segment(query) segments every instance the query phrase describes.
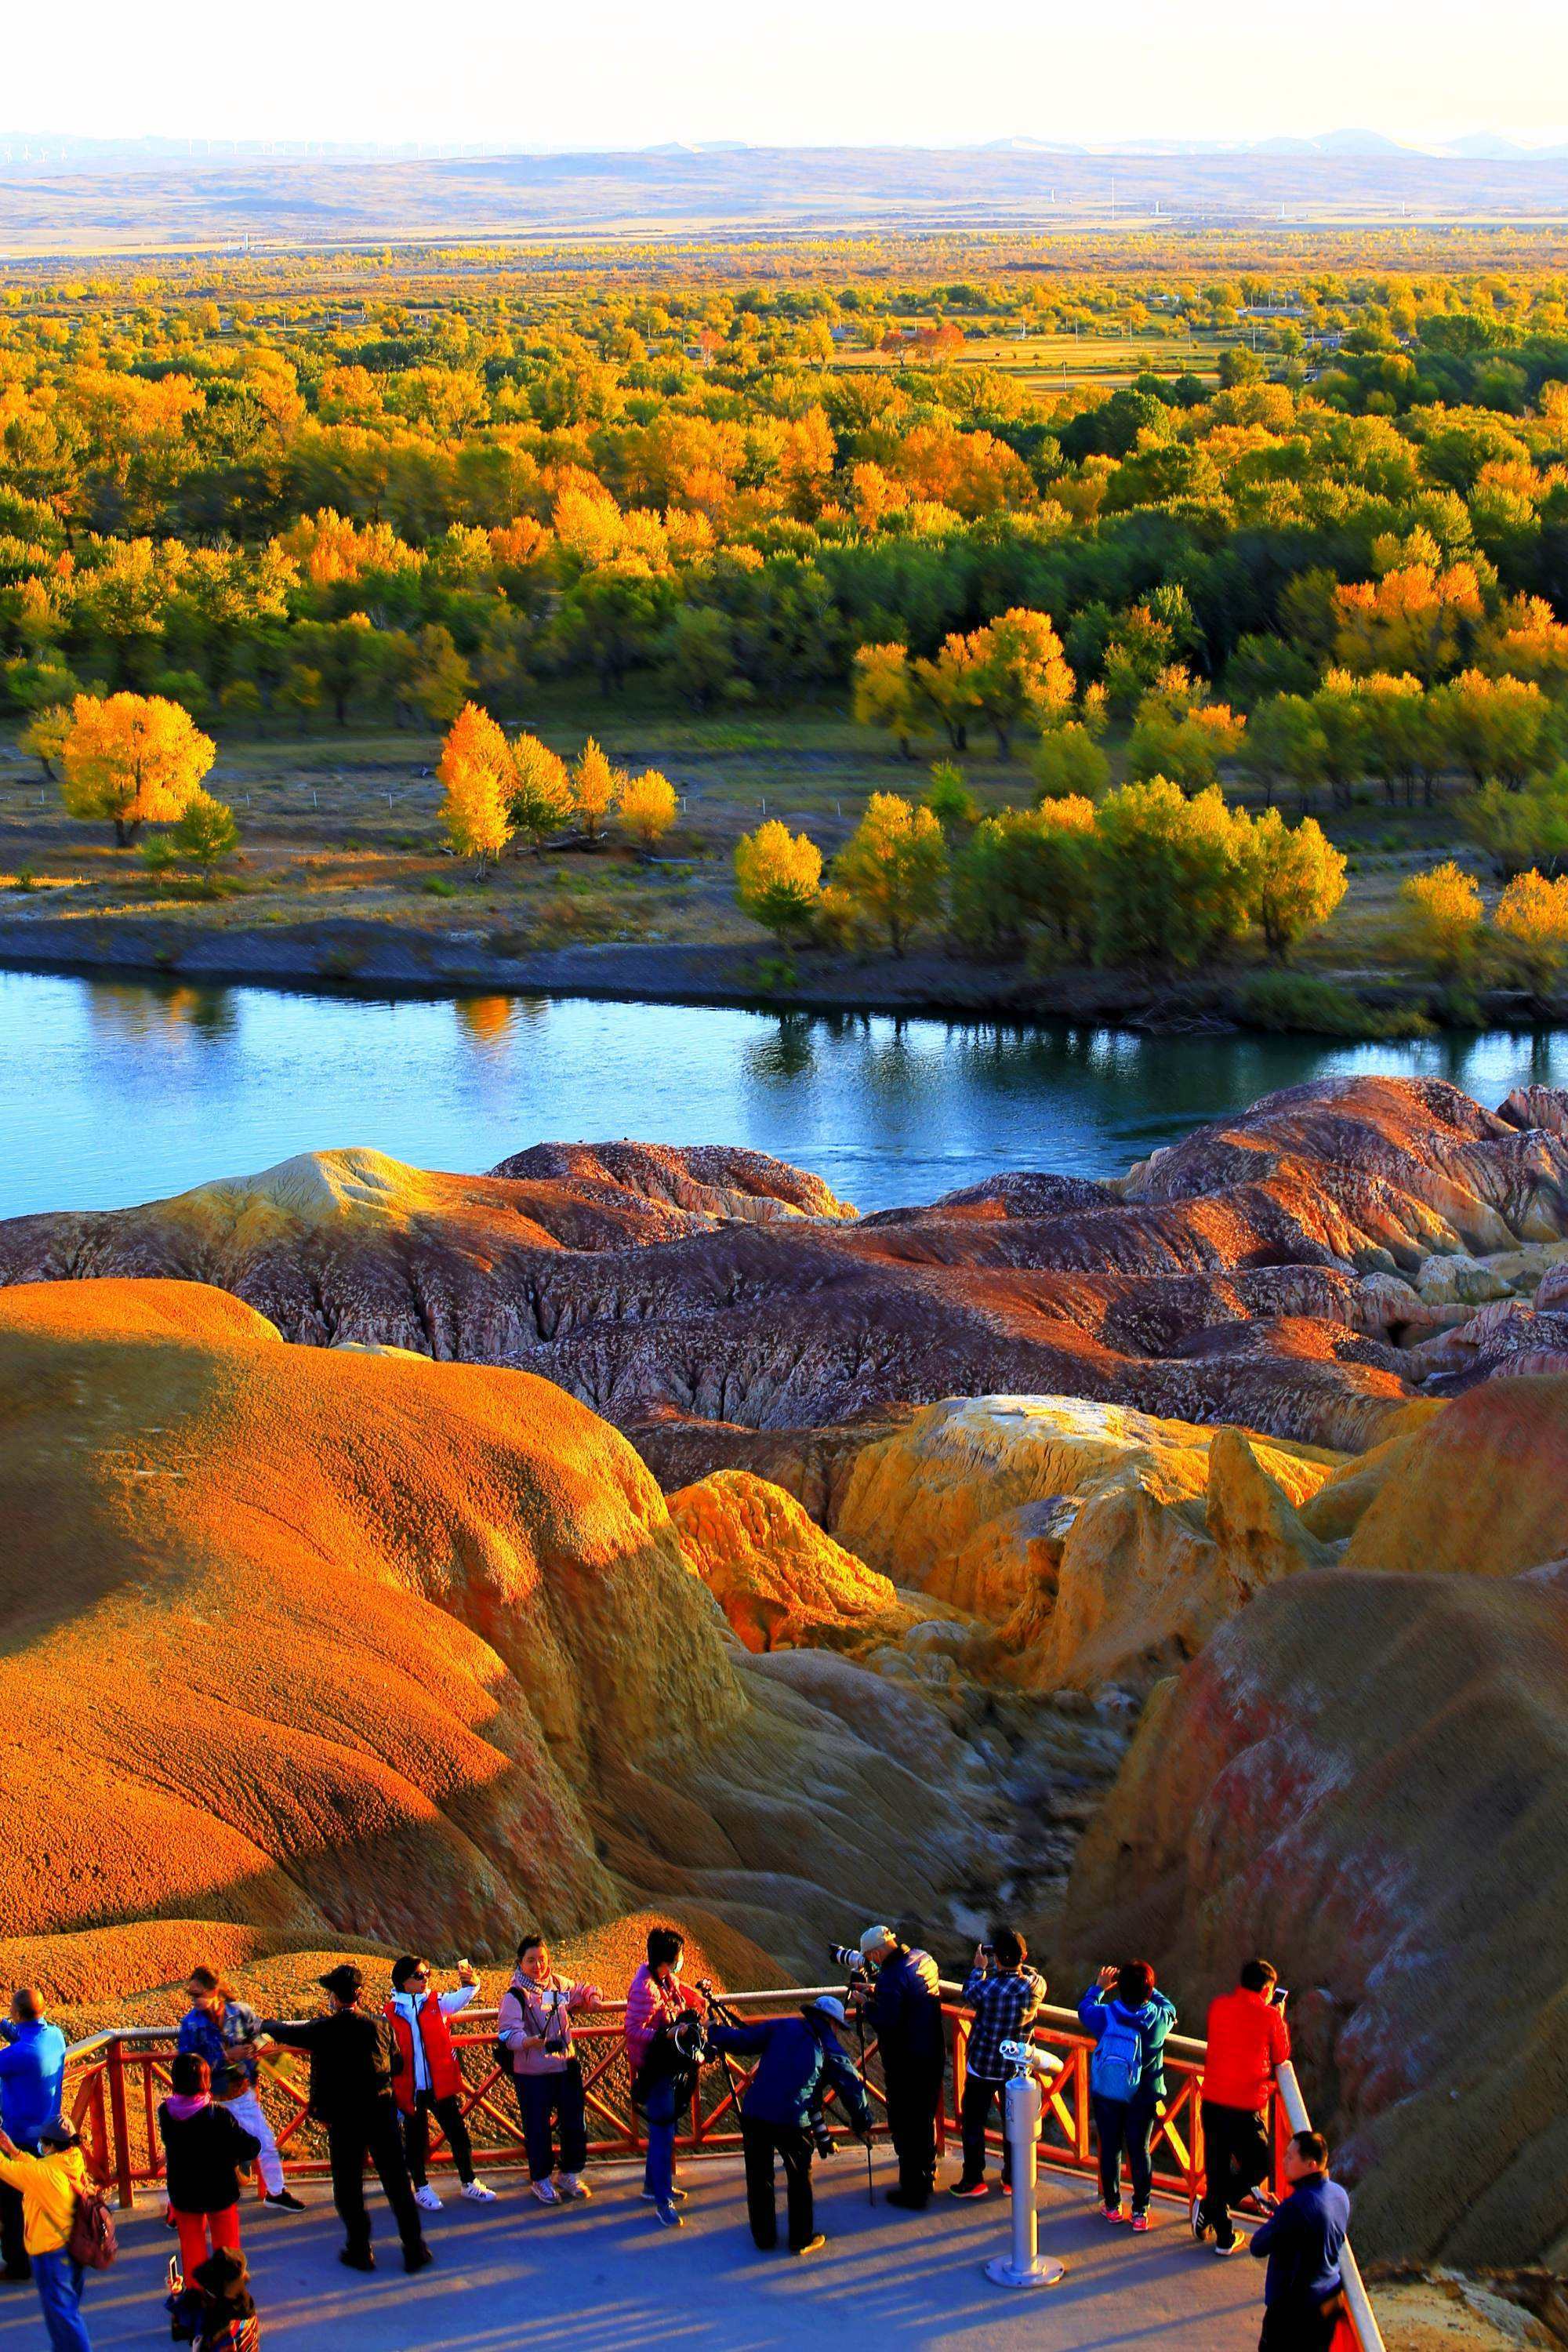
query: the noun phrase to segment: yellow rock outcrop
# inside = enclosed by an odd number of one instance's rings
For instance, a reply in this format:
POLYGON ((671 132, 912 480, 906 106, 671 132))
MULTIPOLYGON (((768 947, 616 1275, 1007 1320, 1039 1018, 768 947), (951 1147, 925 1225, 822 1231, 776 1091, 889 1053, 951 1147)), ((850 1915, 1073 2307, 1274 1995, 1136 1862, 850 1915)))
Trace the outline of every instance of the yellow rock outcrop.
POLYGON ((1331 1475, 1341 1457, 1233 1430, 1215 1431, 1072 1398, 985 1397, 931 1406, 858 1457, 835 1524, 843 1541, 895 1579, 992 1621, 1021 1678, 1041 1689, 1148 1678, 1173 1661, 1192 1654, 1212 1629, 1265 1582, 1323 1560, 1324 1549, 1301 1524, 1297 1511, 1331 1475))
POLYGON ((742 1470, 721 1470, 669 1496, 668 1509, 684 1550, 746 1648, 756 1653, 805 1646, 856 1650, 897 1639, 915 1619, 887 1578, 868 1568, 816 1525, 801 1505, 783 1489, 742 1470))

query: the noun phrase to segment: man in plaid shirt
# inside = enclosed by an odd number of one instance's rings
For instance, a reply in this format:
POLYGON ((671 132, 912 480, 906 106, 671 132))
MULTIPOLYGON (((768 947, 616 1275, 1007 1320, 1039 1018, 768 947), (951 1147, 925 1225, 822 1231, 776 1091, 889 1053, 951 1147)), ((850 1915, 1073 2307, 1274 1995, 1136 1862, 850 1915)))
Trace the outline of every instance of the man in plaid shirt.
MULTIPOLYGON (((961 2113, 963 2165, 961 2179, 949 2189, 951 2196, 964 2198, 984 2197, 985 2134, 994 2099, 1002 2106, 1007 2069, 1000 2054, 1002 2042, 1026 2038, 1047 1992, 1047 1981, 1027 1964, 1025 1939, 1010 1927, 996 1931, 993 1947, 979 1946, 961 1998, 973 2013, 968 2040, 966 2076, 961 2113)), ((1011 2192, 1011 2152, 1004 2137, 1002 2164, 1004 2194, 1011 2192)))

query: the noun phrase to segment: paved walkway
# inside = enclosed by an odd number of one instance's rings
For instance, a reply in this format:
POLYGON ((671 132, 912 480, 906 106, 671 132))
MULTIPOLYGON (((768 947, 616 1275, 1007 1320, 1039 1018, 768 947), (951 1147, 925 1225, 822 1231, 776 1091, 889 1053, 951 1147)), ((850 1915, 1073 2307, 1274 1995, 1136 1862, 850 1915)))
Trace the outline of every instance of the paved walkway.
MULTIPOLYGON (((266 2352, 654 2352, 689 2345, 708 2352, 867 2352, 867 2347, 979 2347, 1003 2352, 1254 2352, 1259 2326, 1261 2271, 1241 2252, 1226 2264, 1194 2249, 1180 2208, 1156 2205, 1156 2227, 1141 2239, 1099 2221, 1084 2181, 1055 2176, 1040 2184, 1041 2248, 1068 2263, 1068 2279, 1053 2290, 1000 2290, 983 2277, 981 2263, 1005 2244, 1008 2209, 1000 2197, 963 2204, 942 2198, 921 2218, 868 2204, 864 2171, 847 2150, 817 2169, 819 2222, 830 2244, 805 2261, 756 2252, 745 2229, 738 2162, 716 2158, 686 2167, 688 2226, 666 2232, 637 2197, 641 2173, 622 2166, 593 2168, 594 2201, 552 2211, 537 2207, 509 2173, 497 2206, 449 2205, 428 2223, 436 2266, 406 2281, 384 2207, 372 2197, 383 2267, 374 2278, 350 2275, 334 2259, 341 2240, 324 2182, 307 2184, 311 2212, 298 2218, 243 2208, 266 2352)), ((168 2345, 161 2282, 173 2240, 150 2209, 122 2221, 121 2263, 88 2284, 84 2306, 95 2352, 168 2345)), ((38 2352, 44 2335, 34 2289, 0 2287, 0 2352, 38 2352)))

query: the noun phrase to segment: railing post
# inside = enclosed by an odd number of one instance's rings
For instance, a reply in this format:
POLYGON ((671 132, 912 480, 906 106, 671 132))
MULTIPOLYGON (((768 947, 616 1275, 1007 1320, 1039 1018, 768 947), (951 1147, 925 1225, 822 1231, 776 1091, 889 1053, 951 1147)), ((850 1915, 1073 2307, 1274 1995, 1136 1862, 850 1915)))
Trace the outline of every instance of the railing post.
POLYGON ((110 2040, 107 2060, 110 2126, 117 2199, 121 2209, 131 2210, 134 2200, 126 2097, 126 2082, 123 2044, 117 2031, 110 2040))

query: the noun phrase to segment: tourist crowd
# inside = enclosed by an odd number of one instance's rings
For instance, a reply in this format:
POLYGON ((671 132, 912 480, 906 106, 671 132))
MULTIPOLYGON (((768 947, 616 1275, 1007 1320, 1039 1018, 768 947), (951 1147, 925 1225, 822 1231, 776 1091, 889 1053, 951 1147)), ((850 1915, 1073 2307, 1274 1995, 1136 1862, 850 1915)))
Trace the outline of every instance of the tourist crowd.
MULTIPOLYGON (((299 2214, 257 2086, 266 2048, 300 2049, 309 2059, 309 2113, 324 2130, 345 2266, 375 2268, 364 2174, 373 2166, 396 2225, 406 2273, 430 2265, 421 2217, 443 2204, 427 2176, 432 2120, 447 2142, 465 2200, 495 2201, 476 2171, 451 2020, 476 1998, 479 1979, 464 1960, 452 1988, 437 1990, 428 1961, 413 1954, 396 1960, 384 2002, 367 2006, 363 1969, 344 1961, 319 1979, 328 2006, 303 2021, 260 2018, 205 1964, 193 1969, 166 2096, 157 2109, 169 2221, 178 2239, 168 2298, 174 2336, 205 2352, 253 2352, 259 2330, 240 2242, 241 2175, 255 2168, 266 2206, 299 2214)), ((681 2227, 676 2132, 705 2063, 755 2061, 739 2102, 750 2231, 759 2249, 778 2244, 774 2171, 784 2166, 788 2250, 801 2257, 820 2249, 812 2189, 813 2155, 830 2147, 829 2099, 868 2146, 873 2121, 867 2081, 837 2036, 850 2016, 876 2042, 899 2179, 885 2201, 901 2213, 924 2210, 935 2191, 946 2041, 937 1963, 884 1925, 867 1929, 844 1996, 816 1995, 793 2014, 747 2021, 683 1974, 683 1937, 657 1927, 625 1997, 624 2048, 647 2149, 641 2194, 662 2228, 681 2227)), ((1340 2262, 1350 2210, 1318 2134, 1298 2132, 1283 2154, 1289 2193, 1278 2202, 1265 2187, 1274 2159, 1267 2110, 1291 2045, 1274 1969, 1252 1958, 1209 2010, 1201 2105, 1207 2174, 1189 2216, 1194 2241, 1223 2257, 1237 2250, 1236 2213, 1259 2220, 1249 2250, 1268 2263, 1260 2352, 1329 2352, 1342 2311, 1340 2262)), ((81 2307, 85 2270, 113 2259, 113 2233, 61 2103, 67 2044, 31 1990, 17 1990, 0 2042, 0 2276, 36 2281, 52 2352, 89 2352, 81 2307)), ((515 2084, 531 2196, 545 2207, 588 2198, 586 2098, 575 2021, 604 2004, 600 1988, 561 1977, 542 1935, 526 1935, 499 2008, 495 2053, 515 2084)), ((1080 1999, 1104 2221, 1149 2230, 1154 2138, 1167 2094, 1163 2053, 1177 2013, 1145 1961, 1103 1968, 1080 1999)), ((986 2196, 987 2129, 1013 2069, 1006 2049, 1029 2036, 1047 1993, 1017 1931, 1004 1927, 977 1950, 960 1999, 970 2018, 961 2113, 963 2170, 947 2193, 963 2200, 986 2196)), ((1014 2186, 1005 2135, 1001 2189, 1014 2186)))

